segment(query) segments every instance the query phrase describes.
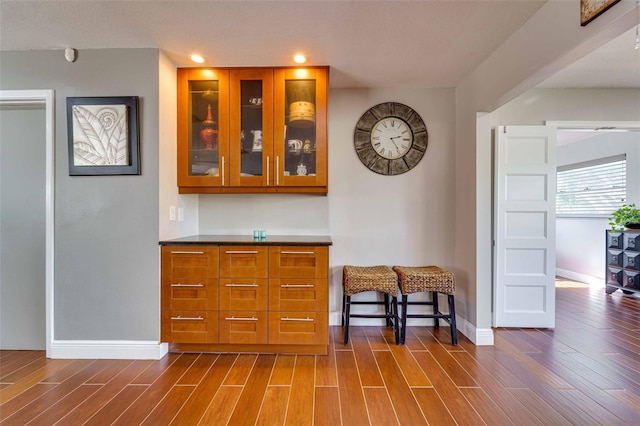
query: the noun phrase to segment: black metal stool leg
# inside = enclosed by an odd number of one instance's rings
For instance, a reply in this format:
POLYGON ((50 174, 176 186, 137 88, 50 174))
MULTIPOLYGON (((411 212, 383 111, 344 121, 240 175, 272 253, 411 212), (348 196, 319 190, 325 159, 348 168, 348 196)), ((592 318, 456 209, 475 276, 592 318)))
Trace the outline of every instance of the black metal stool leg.
MULTIPOLYGON (((434 315, 438 315, 440 314, 439 310, 438 301, 438 293, 434 291, 432 293, 433 311, 434 315)), ((439 318, 435 317, 434 320, 434 328, 439 328, 439 318)))
POLYGON ((457 330, 456 323, 455 310, 454 295, 448 295, 449 312, 450 318, 452 345, 457 345, 458 343, 457 330))
POLYGON ((349 326, 350 312, 351 296, 346 296, 345 305, 345 314, 344 335, 344 345, 348 344, 349 336, 349 326))
POLYGON ((389 294, 385 293, 383 293, 384 301, 384 306, 386 318, 386 326, 391 326, 392 322, 390 316, 392 315, 391 312, 391 307, 390 303, 389 294))
POLYGON ((346 297, 343 292, 342 307, 341 326, 345 327, 344 326, 345 322, 345 311, 346 301, 346 297))
POLYGON ((398 312, 398 303, 397 298, 395 295, 392 299, 391 304, 392 304, 391 309, 393 311, 392 316, 393 314, 393 322, 395 342, 396 345, 400 344, 400 328, 398 312))
POLYGON ((403 294, 402 297, 402 308, 403 310, 401 322, 400 336, 400 343, 403 344, 405 343, 406 335, 406 328, 407 314, 408 296, 403 294))

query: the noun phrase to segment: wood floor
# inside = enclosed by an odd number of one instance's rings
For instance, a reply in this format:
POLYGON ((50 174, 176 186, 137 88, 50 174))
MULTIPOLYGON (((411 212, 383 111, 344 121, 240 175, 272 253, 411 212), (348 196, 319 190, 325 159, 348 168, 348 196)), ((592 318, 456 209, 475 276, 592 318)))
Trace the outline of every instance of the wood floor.
POLYGON ((158 361, 92 360, 49 360, 39 351, 0 351, 0 423, 10 425, 107 425, 168 424, 191 425, 349 425, 477 425, 566 425, 640 425, 640 299, 617 292, 607 297, 602 289, 557 288, 557 329, 495 329, 495 347, 476 347, 461 335, 459 347, 450 346, 449 328, 409 327, 406 346, 395 346, 390 329, 375 327, 352 327, 350 346, 343 346, 341 327, 331 327, 332 342, 328 356, 295 356, 216 354, 170 354, 158 361))

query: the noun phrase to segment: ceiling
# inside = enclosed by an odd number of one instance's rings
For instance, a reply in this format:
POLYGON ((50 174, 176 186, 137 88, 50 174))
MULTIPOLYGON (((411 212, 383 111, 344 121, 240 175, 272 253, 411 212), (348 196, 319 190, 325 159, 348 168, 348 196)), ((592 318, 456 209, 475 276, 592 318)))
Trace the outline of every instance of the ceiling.
POLYGON ((58 49, 74 47, 80 50, 91 48, 151 47, 163 49, 178 66, 194 66, 186 59, 189 53, 198 51, 208 59, 211 66, 267 66, 292 64, 291 56, 298 51, 306 53, 311 64, 332 66, 330 87, 452 87, 525 22, 543 5, 544 1, 510 1, 488 2, 470 1, 419 2, 337 1, 125 1, 82 1, 13 2, 2 0, 0 4, 0 49, 58 49))
MULTIPOLYGON (((61 49, 72 47, 78 49, 81 61, 83 49, 110 48, 161 48, 179 66, 195 66, 186 58, 189 53, 198 52, 207 57, 207 66, 267 66, 292 64, 291 56, 298 51, 308 55, 310 64, 331 65, 330 87, 454 87, 535 13, 546 2, 541 0, 462 1, 458 0, 401 2, 397 1, 143 1, 80 0, 16 1, 0 0, 0 50, 61 49)), ((610 43, 543 83, 541 87, 640 87, 640 52, 633 50, 634 34, 629 33, 610 43)))

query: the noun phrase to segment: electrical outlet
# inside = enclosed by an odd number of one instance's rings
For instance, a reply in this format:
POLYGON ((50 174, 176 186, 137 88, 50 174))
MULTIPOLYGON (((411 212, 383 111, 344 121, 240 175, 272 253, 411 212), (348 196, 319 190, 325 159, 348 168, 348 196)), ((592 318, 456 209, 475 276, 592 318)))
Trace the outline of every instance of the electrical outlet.
POLYGON ((169 220, 171 221, 175 221, 176 219, 176 207, 174 206, 170 206, 169 213, 169 220))

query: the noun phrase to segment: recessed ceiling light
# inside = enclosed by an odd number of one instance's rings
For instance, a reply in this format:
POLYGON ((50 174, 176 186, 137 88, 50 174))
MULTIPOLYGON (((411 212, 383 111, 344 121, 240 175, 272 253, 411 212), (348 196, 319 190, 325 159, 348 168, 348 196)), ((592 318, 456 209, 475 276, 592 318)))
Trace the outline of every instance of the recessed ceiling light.
POLYGON ((306 57, 302 54, 296 54, 293 58, 294 62, 300 64, 302 64, 306 62, 306 57))
POLYGON ((205 62, 205 58, 202 56, 198 54, 193 54, 189 55, 189 57, 190 60, 196 63, 203 63, 205 62))

